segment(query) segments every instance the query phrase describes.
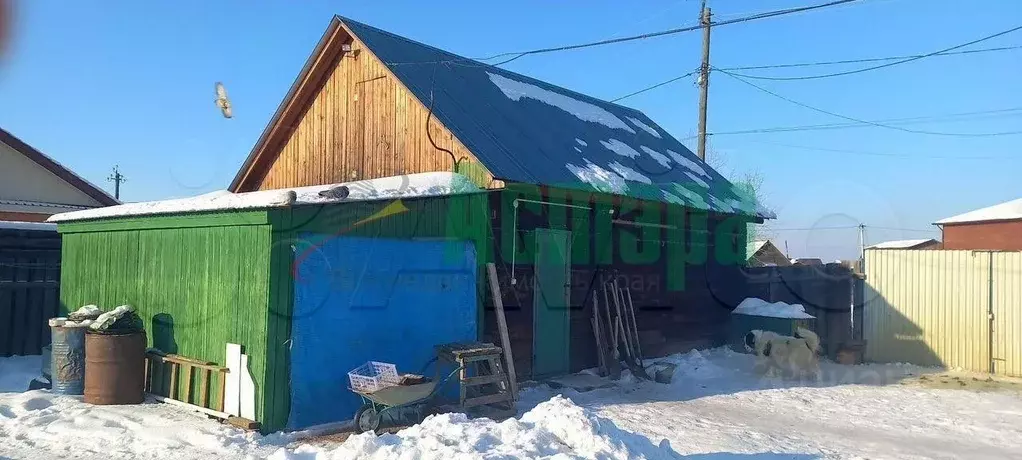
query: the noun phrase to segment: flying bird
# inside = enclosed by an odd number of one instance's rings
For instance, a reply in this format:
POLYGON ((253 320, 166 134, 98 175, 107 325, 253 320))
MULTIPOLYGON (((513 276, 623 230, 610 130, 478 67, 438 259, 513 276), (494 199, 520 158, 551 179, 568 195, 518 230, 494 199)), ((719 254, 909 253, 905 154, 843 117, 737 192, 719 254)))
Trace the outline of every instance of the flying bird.
POLYGON ((224 86, 220 81, 215 84, 216 97, 215 101, 217 105, 221 110, 222 113, 225 118, 232 118, 232 110, 230 101, 228 98, 226 90, 224 86))

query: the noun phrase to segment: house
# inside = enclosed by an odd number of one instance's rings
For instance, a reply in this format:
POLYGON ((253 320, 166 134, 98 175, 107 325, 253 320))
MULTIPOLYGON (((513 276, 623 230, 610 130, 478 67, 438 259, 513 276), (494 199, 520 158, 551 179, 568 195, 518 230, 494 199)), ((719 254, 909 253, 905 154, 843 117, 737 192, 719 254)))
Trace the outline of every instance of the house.
POLYGON ((975 210, 958 215, 939 220, 933 224, 940 227, 942 234, 943 248, 950 250, 998 250, 1017 251, 1022 250, 1022 198, 975 210))
POLYGON ((912 239, 908 240, 895 240, 878 243, 866 247, 866 249, 897 249, 916 250, 941 249, 941 242, 934 239, 912 239))
POLYGON ((203 361, 223 363, 227 342, 244 346, 255 385, 255 416, 267 431, 349 419, 359 400, 345 388, 346 372, 370 359, 396 363, 402 371, 417 372, 437 342, 474 339, 500 343, 485 266, 496 264, 517 376, 522 380, 540 379, 594 366, 597 361, 591 321, 595 296, 612 279, 631 288, 644 354, 651 355, 725 343, 735 282, 742 282, 747 224, 773 217, 641 112, 448 53, 345 18, 335 17, 304 68, 227 190, 186 199, 127 205, 55 215, 64 243, 61 304, 135 305, 144 319, 152 346, 203 361))
POLYGON ((0 128, 0 221, 16 221, 39 222, 45 221, 49 216, 58 213, 117 204, 117 200, 102 190, 85 180, 51 158, 19 139, 7 131, 0 128))
POLYGON ((747 256, 748 254, 747 262, 748 266, 752 267, 769 266, 786 266, 791 265, 791 262, 784 253, 777 248, 770 240, 755 240, 748 243, 747 256))

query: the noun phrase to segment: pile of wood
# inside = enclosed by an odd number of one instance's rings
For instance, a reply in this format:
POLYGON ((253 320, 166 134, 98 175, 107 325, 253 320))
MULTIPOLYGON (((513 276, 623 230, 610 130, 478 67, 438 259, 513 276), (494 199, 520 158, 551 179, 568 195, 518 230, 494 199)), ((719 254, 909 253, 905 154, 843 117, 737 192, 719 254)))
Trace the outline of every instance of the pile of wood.
POLYGON ((622 364, 638 377, 649 379, 643 361, 634 305, 630 290, 627 286, 621 287, 616 279, 602 286, 602 296, 597 292, 593 292, 593 313, 591 321, 597 346, 598 368, 601 376, 621 377, 622 364))

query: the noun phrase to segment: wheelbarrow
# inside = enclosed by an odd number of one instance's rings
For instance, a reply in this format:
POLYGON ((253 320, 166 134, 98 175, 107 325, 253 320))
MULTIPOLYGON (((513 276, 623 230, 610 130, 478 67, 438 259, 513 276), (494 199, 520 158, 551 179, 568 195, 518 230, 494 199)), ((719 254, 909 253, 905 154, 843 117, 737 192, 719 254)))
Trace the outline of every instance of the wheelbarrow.
POLYGON ((419 375, 404 375, 398 384, 384 387, 371 391, 366 391, 353 388, 348 388, 361 397, 363 404, 356 412, 353 419, 355 433, 361 433, 371 431, 375 432, 379 427, 384 414, 391 411, 418 406, 420 416, 417 421, 421 422, 427 414, 430 405, 447 382, 462 370, 461 365, 441 379, 439 365, 436 370, 436 378, 426 382, 421 376, 429 366, 438 360, 434 357, 424 365, 419 375))

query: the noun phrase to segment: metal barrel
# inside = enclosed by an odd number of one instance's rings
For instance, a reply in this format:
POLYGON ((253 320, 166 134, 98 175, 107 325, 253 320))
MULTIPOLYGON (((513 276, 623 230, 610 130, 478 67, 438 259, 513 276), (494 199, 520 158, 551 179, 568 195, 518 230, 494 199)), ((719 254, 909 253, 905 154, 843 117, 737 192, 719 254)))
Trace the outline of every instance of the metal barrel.
POLYGON ((88 333, 85 337, 86 361, 84 387, 84 402, 97 405, 140 404, 144 399, 144 369, 146 337, 143 331, 134 333, 116 334, 88 333))
POLYGON ((52 389, 54 393, 69 395, 82 395, 84 390, 85 370, 85 337, 87 327, 74 327, 52 326, 51 331, 51 345, 52 349, 51 364, 52 389))

